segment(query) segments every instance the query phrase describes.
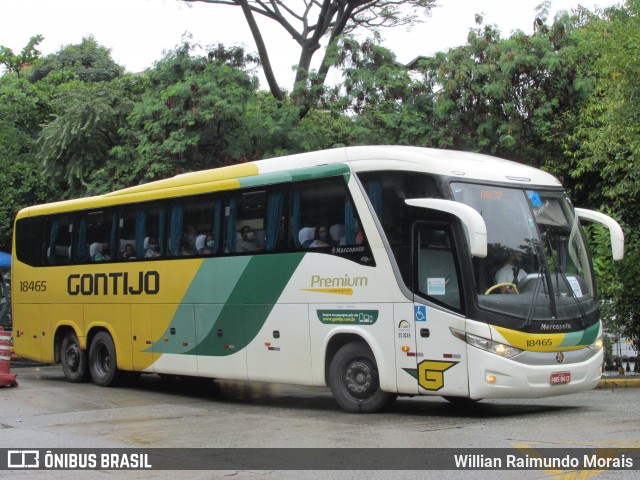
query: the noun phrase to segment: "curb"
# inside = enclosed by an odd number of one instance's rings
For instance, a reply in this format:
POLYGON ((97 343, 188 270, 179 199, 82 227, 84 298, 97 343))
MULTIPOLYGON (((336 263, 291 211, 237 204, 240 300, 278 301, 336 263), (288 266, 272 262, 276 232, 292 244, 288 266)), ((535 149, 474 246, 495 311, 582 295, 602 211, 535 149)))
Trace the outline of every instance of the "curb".
POLYGON ((640 378, 625 378, 617 377, 615 378, 601 378, 599 385, 595 388, 599 389, 622 388, 640 388, 640 378))

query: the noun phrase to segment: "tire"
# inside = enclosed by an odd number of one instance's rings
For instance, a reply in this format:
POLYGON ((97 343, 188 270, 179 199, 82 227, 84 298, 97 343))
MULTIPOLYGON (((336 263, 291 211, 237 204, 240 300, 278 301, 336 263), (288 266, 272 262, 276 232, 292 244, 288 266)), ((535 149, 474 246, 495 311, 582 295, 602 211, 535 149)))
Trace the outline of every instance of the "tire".
POLYGON ((109 333, 102 331, 95 335, 91 343, 89 354, 89 369, 93 382, 97 385, 106 387, 111 386, 115 386, 120 378, 120 373, 117 367, 117 360, 115 346, 109 333))
POLYGON ((76 383, 81 383, 87 381, 89 377, 88 358, 87 351, 81 348, 77 336, 74 332, 69 332, 64 337, 60 346, 60 358, 64 375, 69 382, 76 383))
POLYGON ((351 342, 340 348, 331 361, 328 380, 334 397, 339 405, 348 412, 355 413, 375 413, 392 404, 397 395, 383 392, 380 388, 378 369, 373 354, 367 345, 360 342, 351 342))

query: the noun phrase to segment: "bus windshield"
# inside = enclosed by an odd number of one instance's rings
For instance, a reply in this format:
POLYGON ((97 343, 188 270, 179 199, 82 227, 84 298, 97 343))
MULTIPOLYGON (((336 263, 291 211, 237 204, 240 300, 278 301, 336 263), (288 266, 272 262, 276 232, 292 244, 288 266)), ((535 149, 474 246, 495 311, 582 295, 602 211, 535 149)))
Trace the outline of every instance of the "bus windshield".
POLYGON ((478 305, 482 308, 523 318, 529 323, 535 320, 565 320, 580 319, 586 323, 588 313, 592 313, 596 307, 591 269, 583 235, 570 203, 563 192, 530 190, 463 183, 453 183, 452 188, 454 199, 474 208, 482 215, 487 226, 488 242, 488 257, 475 259, 473 264, 478 305))

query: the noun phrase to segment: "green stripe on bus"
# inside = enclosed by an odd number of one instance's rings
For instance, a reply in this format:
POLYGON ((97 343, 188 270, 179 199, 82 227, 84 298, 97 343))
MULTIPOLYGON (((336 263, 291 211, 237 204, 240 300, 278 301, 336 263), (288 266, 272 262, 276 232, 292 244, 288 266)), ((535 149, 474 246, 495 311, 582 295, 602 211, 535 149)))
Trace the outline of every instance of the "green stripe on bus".
POLYGON ((195 345, 157 341, 153 348, 153 353, 168 353, 213 356, 224 356, 233 354, 245 348, 258 334, 304 256, 304 253, 295 254, 243 256, 205 261, 194 279, 163 337, 171 338, 171 330, 178 332, 185 332, 195 331, 195 345))
POLYGON ((239 178, 241 188, 260 186, 282 183, 293 181, 298 181, 347 174, 350 172, 348 166, 344 164, 332 164, 330 165, 325 165, 279 172, 268 173, 249 177, 239 178))
POLYGON ((590 345, 596 341, 599 331, 599 324, 598 322, 593 325, 582 331, 566 333, 562 343, 558 346, 563 347, 585 345, 590 345))

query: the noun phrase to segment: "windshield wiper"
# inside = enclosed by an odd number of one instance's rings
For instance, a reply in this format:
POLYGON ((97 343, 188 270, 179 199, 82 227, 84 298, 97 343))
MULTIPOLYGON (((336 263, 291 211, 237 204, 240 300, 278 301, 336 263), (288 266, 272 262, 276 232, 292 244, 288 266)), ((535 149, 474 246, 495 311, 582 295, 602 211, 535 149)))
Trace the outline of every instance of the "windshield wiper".
POLYGON ((534 289, 532 300, 523 325, 522 328, 526 330, 530 329, 531 324, 535 311, 537 304, 538 297, 541 289, 541 279, 544 273, 542 266, 538 273, 534 289))
POLYGON ((533 242, 536 255, 538 259, 539 269, 530 306, 522 328, 526 330, 530 329, 532 320, 534 315, 541 287, 541 280, 544 275, 544 265, 546 264, 544 261, 544 255, 542 251, 540 243, 534 240, 533 242))

